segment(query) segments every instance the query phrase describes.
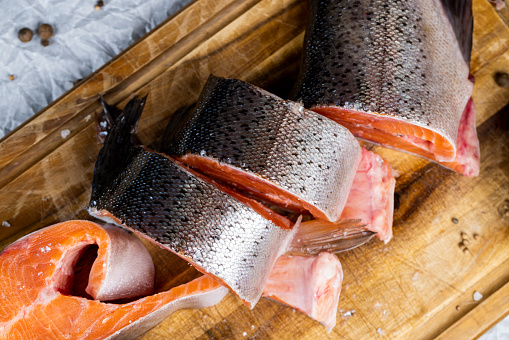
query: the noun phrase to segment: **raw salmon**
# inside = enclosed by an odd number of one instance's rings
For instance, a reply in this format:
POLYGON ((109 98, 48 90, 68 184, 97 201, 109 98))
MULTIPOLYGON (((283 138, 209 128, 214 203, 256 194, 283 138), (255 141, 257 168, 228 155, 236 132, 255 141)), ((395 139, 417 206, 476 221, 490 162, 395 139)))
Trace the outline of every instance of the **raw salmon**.
MULTIPOLYGON (((129 298, 152 293, 155 274, 152 259, 137 237, 117 226, 101 225, 88 221, 69 221, 48 227, 22 238, 5 249, 0 255, 0 293, 4 300, 0 312, 0 338, 5 339, 102 339, 135 338, 151 328, 178 309, 210 306, 220 301, 228 290, 207 275, 165 292, 143 297, 128 303, 104 303, 99 301, 129 298), (77 263, 88 256, 90 261, 89 269, 79 272, 77 263), (82 283, 89 284, 84 293, 82 283), (88 252, 95 246, 95 252, 88 252)), ((314 319, 323 323, 329 331, 334 325, 342 278, 341 266, 337 257, 329 253, 323 252, 314 256, 280 256, 270 274, 263 295, 298 309, 314 319)))
POLYGON ((330 332, 336 323, 336 317, 343 276, 342 268, 338 258, 332 254, 327 252, 323 252, 316 256, 311 257, 284 255, 280 256, 272 270, 263 292, 264 296, 294 307, 314 319, 322 323, 326 328, 330 332))
POLYGON ((305 106, 345 126, 357 137, 392 148, 420 155, 469 176, 476 175, 478 166, 478 141, 475 131, 475 113, 466 109, 474 85, 469 79, 469 66, 472 37, 472 18, 471 1, 433 0, 392 1, 366 0, 357 1, 311 0, 310 20, 307 28, 300 74, 290 98, 302 102, 305 106), (474 124, 468 124, 466 130, 459 126, 465 112, 471 113, 474 124), (463 144, 474 145, 474 148, 462 148, 463 144))
POLYGON ((284 100, 257 87, 239 80, 222 78, 211 75, 204 87, 197 104, 193 109, 180 111, 170 120, 162 145, 162 151, 211 178, 259 200, 290 210, 301 212, 309 211, 315 218, 337 221, 345 204, 360 157, 360 146, 353 136, 347 129, 320 115, 303 108, 301 104, 284 100))
POLYGON ((362 223, 366 223, 367 229, 377 233, 376 236, 385 243, 389 242, 392 237, 392 228, 394 205, 394 192, 396 180, 392 174, 392 170, 390 164, 377 154, 362 147, 362 157, 358 168, 344 209, 341 216, 342 219, 361 219, 362 223))
POLYGON ((133 235, 117 227, 102 227, 90 221, 69 221, 48 227, 28 235, 7 247, 0 254, 0 295, 2 299, 0 306, 0 338, 5 339, 130 339, 137 338, 177 310, 185 308, 199 308, 214 305, 226 295, 228 290, 210 277, 204 276, 165 292, 144 297, 128 303, 121 304, 107 303, 74 295, 79 282, 73 282, 75 264, 85 250, 93 245, 97 246, 97 257, 90 271, 87 291, 99 298, 112 298, 131 297, 149 293, 153 290, 154 269, 152 260, 141 242, 133 235))
POLYGON ((297 229, 292 227, 294 223, 258 202, 195 173, 177 164, 167 156, 133 145, 131 138, 143 109, 145 100, 135 98, 128 103, 122 115, 116 120, 101 149, 95 166, 89 212, 95 217, 124 226, 182 257, 203 273, 209 274, 230 288, 252 308, 260 297, 271 269, 277 259, 287 247, 297 229))
POLYGON ((466 176, 478 176, 480 169, 480 148, 476 128, 476 117, 474 104, 472 98, 468 102, 461 119, 458 131, 456 158, 451 162, 441 162, 440 164, 466 176))

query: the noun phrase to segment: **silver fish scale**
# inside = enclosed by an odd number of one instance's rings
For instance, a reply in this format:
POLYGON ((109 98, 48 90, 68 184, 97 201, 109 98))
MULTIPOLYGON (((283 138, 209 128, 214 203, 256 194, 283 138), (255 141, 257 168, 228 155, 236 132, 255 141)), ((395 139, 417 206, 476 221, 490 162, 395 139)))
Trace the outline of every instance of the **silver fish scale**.
POLYGON ((264 285, 277 258, 287 246, 293 236, 294 231, 284 230, 267 220, 250 208, 215 187, 193 176, 162 155, 137 148, 137 152, 130 163, 106 189, 100 197, 95 197, 90 206, 91 210, 106 210, 122 221, 125 226, 150 238, 170 249, 174 252, 180 254, 222 280, 244 300, 252 305, 256 304, 262 293, 264 285))
POLYGON ((332 221, 339 219, 347 198, 360 156, 360 146, 351 133, 344 127, 318 114, 304 109, 300 104, 283 100, 259 88, 239 80, 222 78, 211 76, 204 89, 195 110, 189 113, 192 117, 179 136, 176 147, 169 152, 179 156, 190 154, 205 156, 262 178, 299 197, 322 211, 332 221))
POLYGON ((461 115, 474 87, 468 79, 469 67, 464 60, 450 23, 439 0, 311 0, 311 19, 307 29, 302 63, 299 78, 291 96, 294 100, 302 101, 307 108, 322 106, 336 106, 353 110, 379 113, 431 129, 444 136, 454 145, 461 115))

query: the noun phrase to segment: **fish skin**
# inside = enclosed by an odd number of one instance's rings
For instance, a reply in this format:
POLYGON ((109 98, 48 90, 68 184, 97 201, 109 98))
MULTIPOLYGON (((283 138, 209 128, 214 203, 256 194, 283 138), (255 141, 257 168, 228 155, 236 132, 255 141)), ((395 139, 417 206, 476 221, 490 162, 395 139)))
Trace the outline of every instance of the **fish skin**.
POLYGON ((203 272, 212 275, 229 287, 251 307, 255 305, 262 293, 265 282, 276 259, 287 246, 297 229, 284 228, 265 218, 250 207, 260 203, 247 198, 241 202, 212 184, 194 176, 166 156, 132 144, 130 136, 141 113, 143 106, 137 98, 127 104, 123 114, 116 122, 109 133, 98 157, 94 174, 92 194, 88 210, 93 216, 122 225, 182 257, 203 272))
POLYGON ((473 84, 468 80, 469 66, 465 61, 448 16, 439 0, 384 1, 380 0, 342 1, 332 0, 311 0, 311 19, 307 27, 300 75, 289 99, 303 101, 305 108, 334 107, 355 115, 355 111, 367 113, 375 119, 386 117, 433 131, 444 138, 450 145, 447 155, 436 155, 438 161, 450 161, 455 157, 458 127, 462 112, 472 92, 473 84))
POLYGON ((443 8, 448 17, 450 23, 454 32, 465 62, 469 65, 470 64, 473 38, 473 23, 472 0, 440 0, 443 8))
MULTIPOLYGON (((132 279, 131 285, 136 285, 138 280, 133 274, 139 269, 139 265, 135 263, 125 266, 113 259, 115 263, 111 263, 112 244, 116 242, 127 244, 129 249, 132 244, 142 243, 134 236, 117 227, 104 227, 90 221, 67 221, 39 230, 20 239, 3 250, 0 254, 0 295, 2 299, 0 306, 0 338, 17 340, 38 339, 135 339, 179 309, 208 307, 217 304, 229 291, 209 276, 203 276, 165 292, 150 295, 128 303, 120 304, 107 303, 71 295, 66 291, 69 277, 72 273, 72 263, 81 250, 88 245, 95 244, 99 246, 97 259, 91 270, 91 276, 100 276, 105 269, 107 277, 113 265, 117 271, 123 271, 123 277, 132 279)), ((132 259, 136 258, 140 251, 135 244, 132 252, 118 254, 132 259)), ((116 294, 115 289, 108 290, 116 294)))
MULTIPOLYGON (((305 204, 311 205, 321 216, 314 216, 332 221, 338 220, 346 200, 360 156, 360 146, 353 136, 347 129, 320 115, 304 109, 300 104, 284 100, 255 86, 239 80, 222 78, 211 75, 204 88, 195 108, 177 113, 169 123, 162 146, 162 151, 191 166, 185 158, 191 155, 215 162, 215 166, 224 166, 235 170, 243 176, 251 176, 252 180, 261 181, 292 195, 306 208, 305 204)), ((193 167, 197 171, 202 172, 207 176, 215 176, 210 172, 204 172, 201 168, 193 167)), ((238 185, 238 183, 224 183, 228 185, 238 185)))

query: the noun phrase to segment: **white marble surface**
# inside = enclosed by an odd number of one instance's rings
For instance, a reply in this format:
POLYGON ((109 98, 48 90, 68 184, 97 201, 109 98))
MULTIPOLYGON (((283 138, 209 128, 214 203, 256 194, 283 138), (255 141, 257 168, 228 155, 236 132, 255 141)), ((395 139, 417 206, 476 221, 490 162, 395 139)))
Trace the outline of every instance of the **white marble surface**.
POLYGON ((509 340, 509 316, 508 316, 479 338, 479 340, 509 340))
MULTIPOLYGON (((95 0, 17 0, 0 0, 0 10, 3 14, 0 26, 0 138, 36 113, 73 86, 74 81, 85 77, 116 55, 191 0, 106 0, 103 8, 98 11, 94 9, 95 0), (55 32, 48 47, 41 46, 41 39, 36 35, 37 27, 44 22, 53 26, 55 32), (34 30, 34 38, 28 43, 22 43, 17 36, 18 30, 24 27, 34 30), (16 78, 12 81, 8 79, 11 73, 16 78)), ((483 336, 481 340, 509 340, 509 316, 483 336)))

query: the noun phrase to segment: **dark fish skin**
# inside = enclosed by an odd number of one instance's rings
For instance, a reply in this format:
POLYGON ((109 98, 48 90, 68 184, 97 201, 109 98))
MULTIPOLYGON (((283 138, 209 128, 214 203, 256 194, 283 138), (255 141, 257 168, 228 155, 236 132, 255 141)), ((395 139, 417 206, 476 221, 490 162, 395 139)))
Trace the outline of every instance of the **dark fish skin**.
MULTIPOLYGON (((181 157, 187 155, 195 155, 213 160, 269 183, 298 198, 299 202, 306 202, 322 212, 326 219, 333 221, 338 220, 347 198, 360 157, 360 146, 351 133, 344 127, 314 112, 306 110, 298 103, 286 101, 255 86, 239 80, 222 78, 211 75, 205 86, 195 108, 180 111, 170 119, 161 150, 170 156, 181 157)), ((206 172, 206 176, 214 176, 206 172)))
POLYGON ((473 25, 472 0, 441 0, 444 10, 447 14, 462 53, 465 61, 468 65, 470 64, 473 35, 473 25))
MULTIPOLYGON (((294 230, 282 228, 210 183, 196 177, 164 155, 133 145, 130 136, 139 119, 145 100, 136 98, 127 104, 123 114, 118 118, 107 137, 98 157, 94 174, 92 194, 88 210, 93 216, 122 225, 168 249, 186 259, 202 271, 213 275, 227 285, 252 307, 260 299, 264 285, 277 258, 287 247, 293 236, 294 230)), ((244 198, 251 206, 260 204, 252 200, 244 198)))
MULTIPOLYGON (((469 66, 463 59, 461 49, 449 20, 460 23, 462 18, 455 16, 461 10, 451 5, 444 9, 440 0, 355 0, 311 0, 311 18, 307 28, 299 78, 289 99, 303 102, 306 108, 325 107, 337 107, 347 110, 379 114, 432 130, 443 136, 451 145, 455 145, 459 122, 464 108, 472 92, 473 84, 468 80, 469 66)), ((465 1, 465 7, 460 8, 466 12, 469 1, 465 1)), ((461 43, 467 49, 468 43, 461 43)))

